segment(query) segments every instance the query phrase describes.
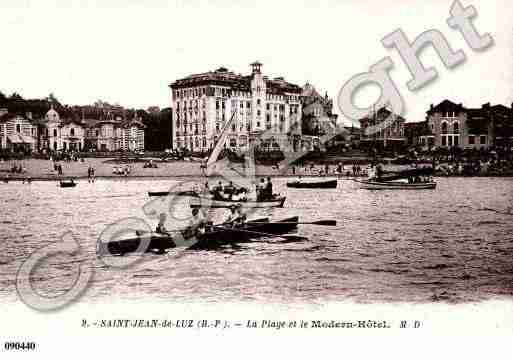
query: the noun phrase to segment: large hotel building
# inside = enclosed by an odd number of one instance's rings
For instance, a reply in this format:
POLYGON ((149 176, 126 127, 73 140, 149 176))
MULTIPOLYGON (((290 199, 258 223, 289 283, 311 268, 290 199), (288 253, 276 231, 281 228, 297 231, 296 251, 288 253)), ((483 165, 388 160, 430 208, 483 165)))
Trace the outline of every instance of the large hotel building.
POLYGON ((256 62, 251 65, 252 73, 246 76, 234 73, 224 68, 220 68, 215 71, 192 75, 176 81, 170 85, 172 92, 173 124, 172 133, 173 149, 186 148, 192 152, 207 151, 213 147, 220 135, 225 123, 234 117, 225 146, 235 150, 247 150, 249 145, 259 145, 261 141, 267 141, 283 146, 289 146, 300 142, 301 134, 301 99, 302 87, 287 82, 281 77, 270 79, 262 74, 262 64, 256 62), (261 136, 265 131, 265 140, 261 136))

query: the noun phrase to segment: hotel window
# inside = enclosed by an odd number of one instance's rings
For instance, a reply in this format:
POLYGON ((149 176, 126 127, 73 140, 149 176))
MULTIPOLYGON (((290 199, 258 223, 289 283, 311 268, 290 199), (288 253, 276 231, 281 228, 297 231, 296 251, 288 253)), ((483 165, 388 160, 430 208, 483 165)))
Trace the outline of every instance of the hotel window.
POLYGON ((481 145, 485 145, 486 143, 486 137, 485 135, 481 135, 480 138, 480 143, 481 145))
POLYGON ((259 129, 260 125, 260 122, 258 121, 256 125, 256 127, 258 127, 259 129))
POLYGON ((236 139, 232 138, 230 140, 230 147, 236 147, 236 139))
POLYGON ((205 147, 207 146, 206 138, 204 136, 202 139, 202 146, 205 147))
POLYGON ((257 99, 257 105, 260 106, 261 104, 261 100, 259 99, 257 99))
MULTIPOLYGON (((57 137, 57 131, 55 128, 53 131, 53 137, 57 137)), ((97 133, 97 137, 98 135, 98 131, 96 131, 97 133)))
POLYGON ((257 110, 257 116, 261 116, 261 111, 259 110, 257 110))
POLYGON ((16 132, 20 133, 19 132, 21 131, 20 124, 17 124, 16 127, 16 132))
POLYGON ((242 100, 240 103, 240 108, 242 109, 244 106, 244 104, 242 100))
POLYGON ((475 137, 473 135, 469 135, 468 138, 468 144, 470 145, 474 145, 475 143, 475 137))
POLYGON ((446 136, 442 136, 441 139, 442 146, 447 146, 447 138, 446 136))
POLYGON ((248 109, 251 109, 251 102, 249 101, 247 101, 246 106, 248 109))
POLYGON ((269 114, 266 114, 266 121, 269 122, 271 121, 271 118, 269 114))
POLYGON ((268 102, 266 105, 266 110, 270 110, 270 105, 268 102))
POLYGON ((74 128, 71 128, 70 131, 70 136, 75 136, 75 133, 74 128))
POLYGON ((453 133, 458 134, 459 132, 459 123, 457 122, 456 121, 453 125, 453 133))

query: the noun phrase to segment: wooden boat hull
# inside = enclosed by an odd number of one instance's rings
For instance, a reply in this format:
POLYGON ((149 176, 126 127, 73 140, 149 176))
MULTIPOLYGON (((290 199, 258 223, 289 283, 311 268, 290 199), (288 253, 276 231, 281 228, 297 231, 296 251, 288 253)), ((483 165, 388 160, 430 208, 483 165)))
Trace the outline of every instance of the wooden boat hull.
POLYGON ((225 228, 221 226, 216 226, 198 238, 194 237, 187 239, 180 233, 169 235, 163 235, 155 233, 151 233, 133 238, 125 239, 104 243, 98 242, 97 247, 97 253, 99 256, 112 255, 122 255, 136 252, 140 246, 145 249, 145 253, 164 253, 166 250, 178 247, 183 247, 193 250, 209 250, 216 249, 225 245, 247 242, 253 239, 261 237, 273 236, 288 233, 297 228, 299 218, 296 216, 276 222, 271 222, 266 218, 250 221, 240 228, 225 228))
POLYGON ((190 206, 192 208, 208 207, 209 208, 229 208, 234 205, 240 206, 242 208, 273 208, 275 207, 282 208, 287 197, 279 197, 273 200, 265 201, 226 201, 211 199, 202 197, 198 197, 191 199, 190 206))
POLYGON ((300 181, 292 182, 287 182, 287 187, 294 188, 316 189, 332 189, 337 187, 337 183, 338 183, 336 179, 327 181, 305 182, 298 182, 300 181))
POLYGON ((298 224, 298 216, 271 223, 268 219, 253 221, 248 221, 243 228, 227 228, 217 229, 211 232, 206 233, 199 239, 197 243, 189 247, 190 250, 213 250, 226 245, 249 242, 255 239, 264 237, 275 236, 288 233, 296 229, 298 224))
POLYGON ((168 191, 149 191, 148 194, 151 197, 155 197, 171 195, 184 196, 188 196, 197 197, 198 195, 196 192, 192 191, 171 192, 168 191))
POLYGON ((436 182, 419 183, 387 182, 379 182, 364 180, 355 180, 354 181, 360 184, 360 188, 364 189, 373 190, 413 190, 436 189, 436 182))

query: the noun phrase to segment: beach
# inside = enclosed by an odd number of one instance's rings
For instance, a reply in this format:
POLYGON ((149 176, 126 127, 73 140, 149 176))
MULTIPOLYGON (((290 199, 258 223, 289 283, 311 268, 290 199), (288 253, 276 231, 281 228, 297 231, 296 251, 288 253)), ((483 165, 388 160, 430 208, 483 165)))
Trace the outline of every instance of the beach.
MULTIPOLYGON (((144 168, 144 164, 151 159, 148 158, 143 161, 127 163, 120 163, 114 158, 84 158, 84 162, 78 161, 59 161, 63 171, 63 178, 87 179, 89 166, 95 169, 95 178, 161 178, 184 177, 195 177, 203 175, 200 161, 180 161, 162 162, 158 159, 152 159, 153 163, 157 165, 157 168, 144 168), (113 173, 116 167, 123 169, 128 165, 130 168, 130 172, 127 176, 113 173)), ((23 160, 13 160, 0 162, 0 179, 10 178, 8 180, 22 180, 30 177, 31 181, 46 180, 58 180, 61 178, 56 170, 54 170, 54 162, 49 160, 37 159, 25 159, 23 160), (24 169, 22 173, 13 173, 10 171, 13 165, 20 166, 24 169)), ((292 167, 285 170, 271 166, 257 165, 255 169, 256 176, 293 176, 292 167)), ((301 169, 301 176, 317 175, 317 171, 325 166, 317 165, 312 171, 301 169)), ((234 164, 233 167, 239 171, 242 169, 240 164, 234 164)), ((350 169, 347 165, 345 169, 350 169)), ((331 166, 332 170, 335 166, 331 166)))

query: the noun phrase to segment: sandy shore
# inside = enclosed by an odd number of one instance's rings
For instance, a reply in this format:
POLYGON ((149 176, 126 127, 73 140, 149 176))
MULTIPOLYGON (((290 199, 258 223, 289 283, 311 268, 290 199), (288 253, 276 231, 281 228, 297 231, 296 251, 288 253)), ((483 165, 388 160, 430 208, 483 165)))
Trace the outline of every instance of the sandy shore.
MULTIPOLYGON (((9 176, 9 180, 20 180, 30 177, 33 181, 44 180, 59 180, 59 177, 53 166, 53 162, 48 160, 30 159, 18 161, 10 161, 0 162, 0 178, 3 179, 9 176), (24 173, 11 173, 10 170, 14 164, 23 166, 24 173)), ((202 175, 201 167, 199 162, 182 161, 166 162, 153 161, 157 164, 158 168, 143 168, 144 163, 133 163, 129 164, 131 169, 130 173, 126 178, 138 179, 143 178, 197 177, 202 175)), ((82 162, 58 162, 62 165, 63 173, 63 177, 72 177, 76 179, 88 178, 88 167, 91 166, 95 169, 95 178, 125 178, 125 175, 117 175, 113 173, 115 167, 125 166, 125 164, 116 165, 113 158, 87 158, 82 162)), ((317 165, 313 171, 300 169, 294 175, 291 167, 285 171, 269 166, 262 166, 258 165, 255 170, 257 176, 297 176, 299 173, 303 176, 310 176, 317 175, 317 171, 325 166, 317 165)), ((331 166, 331 170, 334 170, 334 166, 331 166)), ((346 171, 350 167, 346 166, 346 171)))

